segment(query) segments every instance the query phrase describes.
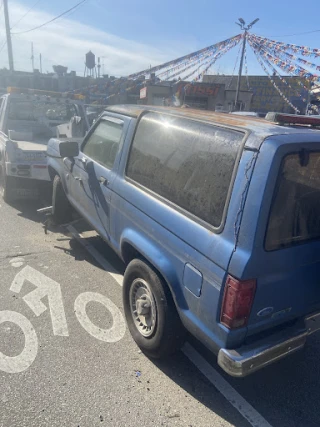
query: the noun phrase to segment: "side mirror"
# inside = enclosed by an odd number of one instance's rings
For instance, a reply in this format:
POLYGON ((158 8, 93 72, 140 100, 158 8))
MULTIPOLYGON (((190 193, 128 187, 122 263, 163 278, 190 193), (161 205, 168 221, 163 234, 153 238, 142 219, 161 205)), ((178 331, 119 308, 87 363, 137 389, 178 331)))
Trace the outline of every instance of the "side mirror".
POLYGON ((63 158, 67 157, 71 158, 75 157, 79 155, 79 146, 77 142, 75 141, 66 141, 64 142, 60 142, 59 144, 59 148, 60 156, 63 158))

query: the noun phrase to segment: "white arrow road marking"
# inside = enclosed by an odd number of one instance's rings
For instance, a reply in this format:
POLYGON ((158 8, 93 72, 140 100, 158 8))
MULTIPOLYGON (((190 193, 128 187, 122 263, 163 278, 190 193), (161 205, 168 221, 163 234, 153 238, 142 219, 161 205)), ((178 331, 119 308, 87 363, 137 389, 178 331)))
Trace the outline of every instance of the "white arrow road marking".
POLYGON ((111 343, 121 340, 125 334, 126 328, 125 322, 122 313, 112 301, 102 294, 91 292, 86 292, 79 295, 76 300, 74 305, 77 318, 82 327, 92 336, 102 341, 111 343), (105 306, 111 314, 113 319, 113 323, 111 327, 107 329, 100 328, 92 323, 86 312, 86 307, 88 303, 93 301, 98 302, 105 306))
POLYGON ((25 280, 31 283, 37 288, 24 296, 23 299, 36 316, 39 316, 47 310, 47 306, 40 300, 47 296, 49 305, 53 331, 54 335, 63 336, 69 336, 68 329, 62 296, 60 284, 33 268, 29 266, 25 266, 15 277, 11 285, 10 290, 16 293, 20 293, 25 280))
POLYGON ((11 311, 0 311, 0 324, 6 322, 10 322, 15 324, 19 326, 24 333, 25 341, 24 348, 22 352, 17 356, 10 357, 0 352, 0 370, 9 373, 19 373, 24 371, 30 367, 34 361, 37 355, 38 349, 38 341, 36 333, 30 321, 26 317, 19 313, 11 311))

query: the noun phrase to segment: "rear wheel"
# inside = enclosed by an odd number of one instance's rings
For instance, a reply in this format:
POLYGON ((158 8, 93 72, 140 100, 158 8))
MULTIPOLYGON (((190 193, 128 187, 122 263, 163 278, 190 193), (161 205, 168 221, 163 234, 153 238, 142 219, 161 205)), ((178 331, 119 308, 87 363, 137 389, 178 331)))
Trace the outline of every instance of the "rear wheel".
POLYGON ((9 203, 14 200, 14 190, 15 178, 13 177, 7 176, 5 169, 5 167, 2 163, 0 166, 0 190, 3 198, 5 202, 9 203))
POLYGON ((53 180, 52 199, 52 215, 53 219, 56 224, 63 224, 72 221, 72 208, 68 200, 64 190, 62 184, 60 176, 56 175, 53 180))
POLYGON ((184 341, 185 335, 185 331, 178 314, 170 292, 166 284, 154 269, 146 263, 138 259, 134 259, 128 266, 124 275, 123 294, 124 309, 128 327, 133 338, 144 353, 148 356, 154 358, 162 358, 174 353, 180 349, 184 341))

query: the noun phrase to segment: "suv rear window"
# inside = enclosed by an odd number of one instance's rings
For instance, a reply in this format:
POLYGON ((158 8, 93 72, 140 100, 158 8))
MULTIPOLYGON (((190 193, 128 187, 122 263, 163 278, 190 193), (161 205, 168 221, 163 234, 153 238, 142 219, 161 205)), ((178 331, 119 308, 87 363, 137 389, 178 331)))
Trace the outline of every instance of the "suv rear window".
POLYGON ((133 143, 127 168, 127 176, 133 180, 217 228, 221 223, 224 209, 236 160, 244 137, 243 133, 187 119, 156 113, 148 113, 140 120, 133 143))
POLYGON ((305 242, 320 237, 320 152, 306 152, 302 151, 299 153, 294 153, 286 156, 283 160, 271 210, 267 231, 265 245, 265 250, 274 250, 305 242))

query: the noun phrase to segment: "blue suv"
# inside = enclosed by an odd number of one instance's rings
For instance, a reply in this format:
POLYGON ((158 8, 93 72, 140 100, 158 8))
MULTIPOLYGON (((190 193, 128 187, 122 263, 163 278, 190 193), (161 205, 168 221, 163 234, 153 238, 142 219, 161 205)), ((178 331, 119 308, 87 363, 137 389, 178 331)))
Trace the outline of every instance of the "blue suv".
POLYGON ((279 114, 267 115, 268 120, 187 109, 175 109, 128 105, 109 107, 91 129, 79 147, 77 142, 51 139, 47 149, 49 171, 53 184, 53 216, 56 222, 67 223, 73 208, 79 212, 126 263, 123 291, 123 304, 129 330, 139 347, 150 357, 165 357, 181 347, 187 330, 217 355, 219 365, 231 375, 241 377, 253 372, 303 347, 309 334, 320 328, 320 131, 309 128, 320 126, 320 121, 311 117, 279 114))

